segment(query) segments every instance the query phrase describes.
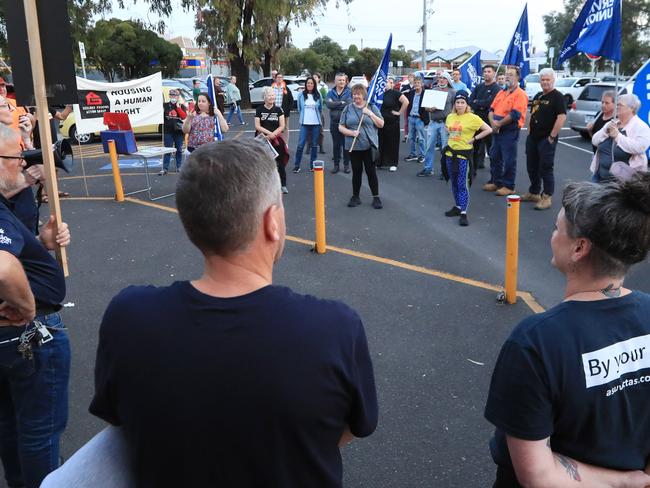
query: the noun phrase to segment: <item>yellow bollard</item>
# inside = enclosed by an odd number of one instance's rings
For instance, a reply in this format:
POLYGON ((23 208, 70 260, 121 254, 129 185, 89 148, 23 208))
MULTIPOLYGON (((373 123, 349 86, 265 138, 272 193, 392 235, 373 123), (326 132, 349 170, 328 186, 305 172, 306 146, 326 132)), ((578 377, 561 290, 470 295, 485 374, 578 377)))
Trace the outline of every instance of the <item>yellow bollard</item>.
POLYGON ((112 139, 108 141, 108 145, 113 174, 116 193, 115 198, 117 202, 123 202, 125 198, 124 199, 124 195, 121 177, 119 168, 118 159, 115 143, 112 139))
POLYGON ((324 161, 314 161, 313 165, 314 173, 314 185, 315 207, 316 231, 316 242, 315 249, 318 254, 324 254, 326 251, 326 236, 325 213, 324 171, 324 161))
POLYGON ((516 303, 517 285, 518 259, 519 220, 520 196, 516 195, 511 195, 507 197, 507 224, 506 247, 505 280, 505 291, 507 303, 512 304, 516 303))

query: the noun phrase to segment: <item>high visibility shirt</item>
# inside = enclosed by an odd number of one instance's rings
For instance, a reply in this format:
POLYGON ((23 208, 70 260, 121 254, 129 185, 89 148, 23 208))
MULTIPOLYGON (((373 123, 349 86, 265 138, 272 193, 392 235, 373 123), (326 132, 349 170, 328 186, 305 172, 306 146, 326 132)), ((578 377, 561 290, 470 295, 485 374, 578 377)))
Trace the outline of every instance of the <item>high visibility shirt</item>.
MULTIPOLYGON (((490 111, 492 111, 494 120, 500 120, 510 115, 512 120, 517 123, 519 128, 523 128, 525 121, 525 116, 528 106, 528 98, 524 90, 518 87, 514 91, 502 90, 497 94, 491 106, 490 111)), ((513 123, 503 127, 501 129, 515 129, 517 127, 513 123)))

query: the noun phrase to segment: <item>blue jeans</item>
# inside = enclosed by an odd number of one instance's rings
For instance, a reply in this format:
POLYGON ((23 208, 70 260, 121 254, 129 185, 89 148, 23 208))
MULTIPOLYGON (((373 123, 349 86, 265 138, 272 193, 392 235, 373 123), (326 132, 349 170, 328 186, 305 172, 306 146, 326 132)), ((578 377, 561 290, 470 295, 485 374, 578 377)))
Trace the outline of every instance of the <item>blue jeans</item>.
POLYGON ((300 130, 299 142, 296 151, 296 156, 294 165, 294 169, 300 168, 304 147, 309 139, 311 143, 310 160, 310 166, 312 165, 317 156, 318 140, 320 132, 320 125, 301 125, 300 130))
POLYGON ((427 135, 426 155, 425 156, 424 171, 433 172, 433 163, 435 156, 436 146, 439 142, 441 150, 447 145, 448 139, 448 134, 444 122, 435 122, 431 121, 428 126, 427 135))
MULTIPOLYGON (((183 151, 184 135, 182 132, 178 132, 170 133, 166 132, 164 135, 164 147, 176 147, 176 153, 175 155, 176 159, 176 169, 180 170, 183 160, 183 151)), ((163 169, 167 171, 169 168, 171 154, 165 154, 163 157, 163 169)))
POLYGON ((493 135, 492 140, 492 147, 490 153, 490 168, 491 176, 490 183, 494 184, 499 188, 505 187, 514 191, 515 186, 517 155, 517 145, 520 131, 518 128, 514 130, 505 130, 493 135))
POLYGON ((345 137, 339 132, 338 122, 330 125, 330 131, 332 139, 333 145, 333 156, 334 166, 338 167, 340 163, 341 159, 341 152, 343 156, 344 167, 348 167, 350 164, 350 156, 349 152, 345 150, 345 137))
POLYGON ((244 120, 241 111, 240 107, 239 102, 230 105, 230 109, 227 118, 227 123, 230 123, 233 113, 237 113, 239 120, 242 125, 244 124, 244 120))
POLYGON ((423 121, 418 117, 409 116, 408 121, 408 136, 410 143, 410 156, 424 157, 425 151, 425 127, 423 121))
POLYGON ((47 474, 59 466, 59 441, 67 423, 68 413, 68 387, 70 367, 70 348, 67 333, 61 330, 64 326, 59 313, 37 317, 52 333, 53 339, 41 346, 32 341, 33 359, 24 359, 18 351, 16 342, 0 345, 0 452, 8 487, 38 488, 47 474))

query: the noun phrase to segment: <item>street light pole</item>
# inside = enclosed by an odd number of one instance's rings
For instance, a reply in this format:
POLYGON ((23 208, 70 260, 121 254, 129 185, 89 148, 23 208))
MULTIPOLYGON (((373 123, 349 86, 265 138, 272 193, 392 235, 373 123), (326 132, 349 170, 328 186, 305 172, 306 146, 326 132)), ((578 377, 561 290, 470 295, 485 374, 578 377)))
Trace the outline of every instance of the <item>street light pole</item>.
POLYGON ((421 51, 422 59, 422 70, 424 71, 426 68, 426 50, 427 28, 427 7, 426 9, 427 0, 423 0, 423 13, 422 36, 422 53, 421 51))

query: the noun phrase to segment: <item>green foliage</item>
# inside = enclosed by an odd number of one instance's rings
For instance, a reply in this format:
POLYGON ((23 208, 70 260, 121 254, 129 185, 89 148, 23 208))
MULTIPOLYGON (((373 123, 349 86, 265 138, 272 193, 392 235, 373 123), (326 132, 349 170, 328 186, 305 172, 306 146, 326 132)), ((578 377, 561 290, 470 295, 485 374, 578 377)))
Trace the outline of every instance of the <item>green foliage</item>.
POLYGON ((335 42, 327 36, 317 38, 310 44, 309 48, 322 57, 322 61, 321 66, 318 71, 325 77, 328 77, 336 72, 346 70, 348 57, 339 44, 335 42))
MULTIPOLYGON (((650 55, 650 45, 647 34, 650 28, 650 0, 624 0, 623 5, 622 34, 622 53, 621 72, 632 75, 650 55)), ((584 0, 564 0, 564 10, 560 12, 555 11, 543 16, 547 39, 547 46, 555 47, 556 57, 561 48, 584 4, 584 0)), ((569 65, 572 70, 590 71, 591 63, 584 55, 576 55, 569 61, 569 65)), ((600 71, 604 68, 605 59, 598 62, 600 71)))
POLYGON ((365 75, 370 80, 380 64, 383 53, 383 49, 365 48, 362 50, 358 51, 353 60, 349 65, 348 72, 349 76, 365 75))
POLYGON ((168 77, 174 76, 178 71, 182 57, 182 52, 179 47, 161 38, 155 33, 142 27, 139 23, 132 21, 124 21, 117 19, 112 19, 108 21, 100 20, 88 34, 89 41, 87 50, 90 61, 111 81, 117 78, 128 79, 142 77, 162 70, 163 76, 168 77))

